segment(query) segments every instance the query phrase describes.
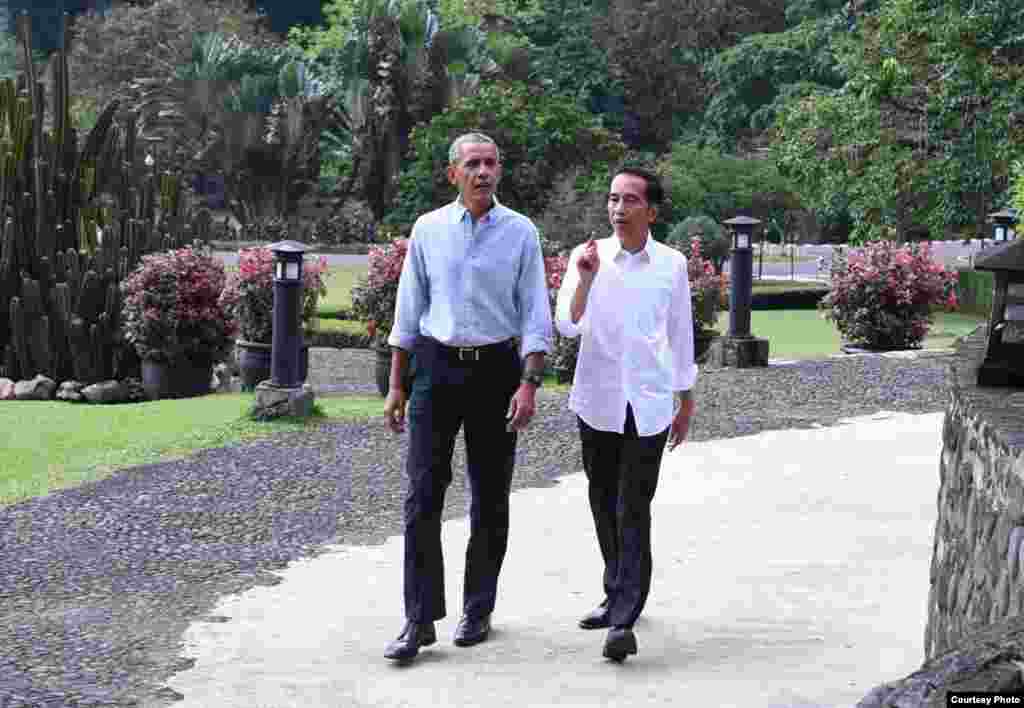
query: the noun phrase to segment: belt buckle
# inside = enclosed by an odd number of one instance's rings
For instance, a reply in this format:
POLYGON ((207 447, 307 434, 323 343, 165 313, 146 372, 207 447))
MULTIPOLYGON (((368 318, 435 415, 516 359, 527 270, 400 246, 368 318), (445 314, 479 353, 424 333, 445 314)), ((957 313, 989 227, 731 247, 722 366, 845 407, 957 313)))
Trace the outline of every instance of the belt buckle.
POLYGON ((479 361, 479 347, 458 347, 457 349, 459 361, 479 361), (468 352, 472 354, 472 358, 468 359, 464 357, 464 353, 468 352))

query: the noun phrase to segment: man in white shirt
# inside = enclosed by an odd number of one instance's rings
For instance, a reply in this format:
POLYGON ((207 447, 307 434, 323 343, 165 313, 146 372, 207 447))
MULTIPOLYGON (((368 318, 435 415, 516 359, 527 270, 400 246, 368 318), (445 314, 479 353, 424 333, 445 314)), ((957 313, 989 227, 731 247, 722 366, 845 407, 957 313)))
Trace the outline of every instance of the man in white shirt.
POLYGON ((695 406, 692 391, 698 371, 693 356, 693 327, 686 257, 680 252, 655 241, 649 231, 665 195, 657 175, 639 168, 623 168, 612 180, 607 206, 614 236, 582 244, 573 250, 557 299, 556 326, 564 336, 581 338, 569 406, 577 415, 581 438, 583 463, 589 484, 589 500, 605 568, 603 578, 605 601, 579 621, 584 629, 609 628, 602 653, 617 662, 638 651, 633 626, 645 604, 651 583, 650 505, 655 492, 662 455, 666 442, 671 450, 686 438, 695 406))

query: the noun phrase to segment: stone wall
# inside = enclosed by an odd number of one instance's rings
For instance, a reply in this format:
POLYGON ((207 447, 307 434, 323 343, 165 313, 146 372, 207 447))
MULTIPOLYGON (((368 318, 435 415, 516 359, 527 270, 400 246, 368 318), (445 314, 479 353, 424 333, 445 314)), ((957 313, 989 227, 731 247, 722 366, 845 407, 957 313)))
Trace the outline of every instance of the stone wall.
POLYGON ((925 636, 925 663, 920 670, 902 680, 880 686, 857 705, 861 708, 891 706, 944 706, 947 690, 1011 690, 1024 686, 1024 498, 1024 389, 980 388, 974 383, 985 346, 985 327, 980 327, 959 346, 950 375, 950 398, 944 422, 939 470, 938 516, 935 529, 925 636))
POLYGON ((1024 392, 1013 389, 979 389, 974 382, 985 345, 985 330, 981 327, 960 348, 951 380, 951 396, 944 423, 938 501, 938 517, 934 540, 925 647, 927 659, 948 650, 972 630, 1024 612, 1024 447, 1024 392))

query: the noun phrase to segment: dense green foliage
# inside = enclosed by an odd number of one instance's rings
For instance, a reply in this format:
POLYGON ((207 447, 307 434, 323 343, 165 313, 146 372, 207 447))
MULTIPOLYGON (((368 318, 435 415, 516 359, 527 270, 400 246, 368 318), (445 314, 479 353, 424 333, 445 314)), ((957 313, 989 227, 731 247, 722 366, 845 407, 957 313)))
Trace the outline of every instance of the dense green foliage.
POLYGON ((854 219, 855 240, 926 235, 939 239, 949 232, 982 235, 985 213, 1004 199, 1010 164, 1022 138, 1018 117, 1024 107, 1021 60, 1024 55, 1024 11, 1014 0, 980 0, 969 5, 949 0, 892 0, 858 19, 855 31, 831 41, 847 80, 841 89, 815 91, 785 107, 778 125, 776 157, 810 207, 826 212, 844 201, 854 219))
MULTIPOLYGON (((541 213, 547 204, 556 175, 576 165, 594 166, 617 162, 625 153, 625 146, 610 132, 598 126, 594 118, 569 98, 531 90, 519 82, 486 84, 477 95, 463 100, 453 108, 434 117, 429 124, 414 129, 411 140, 415 157, 404 169, 400 178, 400 193, 388 222, 399 225, 410 225, 419 214, 442 205, 456 196, 446 177, 449 144, 460 134, 477 128, 494 138, 501 150, 502 178, 499 193, 503 202, 512 208, 531 214, 541 213)), ((606 186, 580 184, 585 191, 606 186)))
POLYGON ((663 210, 662 220, 673 224, 690 215, 707 215, 719 222, 729 219, 742 211, 752 211, 765 217, 795 205, 795 198, 786 179, 780 175, 770 160, 750 160, 721 154, 713 148, 678 142, 658 166, 667 179, 672 207, 663 210))

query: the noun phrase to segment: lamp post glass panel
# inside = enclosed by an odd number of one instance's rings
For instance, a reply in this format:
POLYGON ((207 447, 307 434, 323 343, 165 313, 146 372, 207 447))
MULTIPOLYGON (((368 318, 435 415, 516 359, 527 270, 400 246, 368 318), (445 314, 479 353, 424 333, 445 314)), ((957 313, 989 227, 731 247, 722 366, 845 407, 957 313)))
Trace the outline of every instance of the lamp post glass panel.
POLYGON ((302 274, 303 254, 308 250, 304 244, 293 241, 282 241, 268 246, 276 258, 273 284, 274 290, 272 324, 271 371, 271 385, 280 388, 297 388, 301 385, 300 374, 300 351, 302 342, 301 321, 301 310, 303 283, 302 274))
POLYGON ((1010 235, 1012 229, 1016 226, 1017 220, 1016 210, 1008 209, 1003 210, 989 214, 990 219, 993 224, 993 239, 997 242, 1001 242, 1011 240, 1010 235))
POLYGON ((737 216, 724 222, 733 232, 733 247, 730 264, 730 300, 729 337, 736 338, 751 338, 750 326, 752 293, 752 278, 753 252, 751 248, 754 228, 760 224, 760 220, 745 216, 737 216))

